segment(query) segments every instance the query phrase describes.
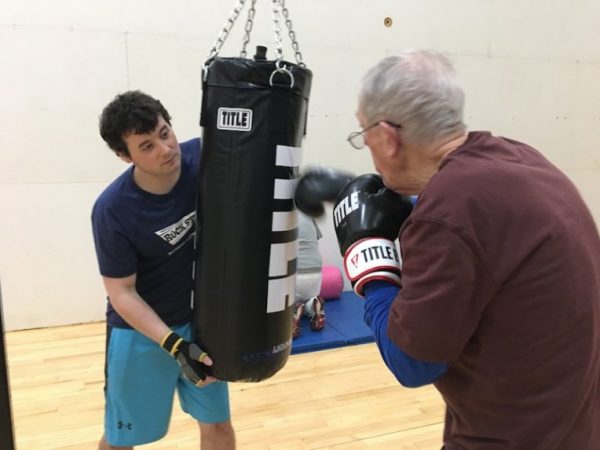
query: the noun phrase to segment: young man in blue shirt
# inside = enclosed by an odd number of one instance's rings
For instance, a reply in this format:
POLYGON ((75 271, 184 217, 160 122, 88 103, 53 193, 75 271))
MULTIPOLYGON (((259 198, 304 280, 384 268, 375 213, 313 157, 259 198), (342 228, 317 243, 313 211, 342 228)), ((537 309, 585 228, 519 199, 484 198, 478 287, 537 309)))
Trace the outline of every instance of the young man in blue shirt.
POLYGON ((159 101, 139 91, 129 91, 117 96, 103 110, 100 120, 100 134, 110 148, 130 167, 106 188, 96 201, 92 214, 93 233, 99 266, 107 295, 107 316, 105 432, 98 449, 128 449, 160 439, 166 434, 171 414, 174 391, 178 391, 181 407, 199 422, 202 449, 235 449, 234 431, 231 425, 227 384, 209 376, 210 357, 191 341, 193 271, 195 248, 195 202, 201 144, 199 138, 179 143, 171 126, 171 116, 159 101))

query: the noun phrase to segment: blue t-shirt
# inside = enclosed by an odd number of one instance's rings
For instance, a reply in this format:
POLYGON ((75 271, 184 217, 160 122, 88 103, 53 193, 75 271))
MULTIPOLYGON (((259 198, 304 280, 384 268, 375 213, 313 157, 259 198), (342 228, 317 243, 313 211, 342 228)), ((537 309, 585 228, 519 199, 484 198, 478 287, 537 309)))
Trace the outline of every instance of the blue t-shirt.
MULTIPOLYGON (((136 291, 169 327, 190 321, 192 312, 191 297, 193 290, 193 281, 196 197, 199 159, 201 146, 199 138, 191 140, 181 143, 181 175, 170 193, 162 195, 153 194, 143 190, 134 183, 132 166, 107 187, 97 199, 92 211, 92 225, 96 251, 100 272, 104 277, 121 278, 136 274, 136 291)), ((107 310, 107 321, 110 326, 131 328, 112 307, 109 299, 107 310)))

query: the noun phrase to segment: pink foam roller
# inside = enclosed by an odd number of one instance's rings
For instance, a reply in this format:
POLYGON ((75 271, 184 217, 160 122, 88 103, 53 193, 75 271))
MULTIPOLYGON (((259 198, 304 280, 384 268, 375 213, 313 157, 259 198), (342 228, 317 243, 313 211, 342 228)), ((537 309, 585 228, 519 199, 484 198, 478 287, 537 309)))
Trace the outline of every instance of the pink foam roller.
POLYGON ((343 280, 341 272, 339 268, 335 266, 323 266, 322 271, 322 278, 321 289, 320 294, 322 298, 327 299, 336 299, 340 297, 343 289, 343 280))

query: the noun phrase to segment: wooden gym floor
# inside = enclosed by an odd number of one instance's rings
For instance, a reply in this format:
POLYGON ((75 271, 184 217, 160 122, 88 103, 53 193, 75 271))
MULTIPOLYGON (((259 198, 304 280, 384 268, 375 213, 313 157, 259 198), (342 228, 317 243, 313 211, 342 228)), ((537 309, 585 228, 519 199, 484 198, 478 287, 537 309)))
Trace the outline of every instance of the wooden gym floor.
MULTIPOLYGON (((405 389, 397 383, 380 358, 375 343, 322 351, 292 355, 283 369, 271 378, 259 383, 231 383, 230 391, 233 422, 239 450, 369 449, 374 450, 403 449, 440 450, 444 407, 438 392, 431 386, 415 389, 405 389)), ((6 335, 17 450, 96 450, 97 441, 102 433, 103 406, 104 322, 80 325, 12 332, 6 335)), ((182 413, 176 399, 169 433, 159 442, 136 448, 152 450, 199 450, 197 427, 194 421, 182 413)))

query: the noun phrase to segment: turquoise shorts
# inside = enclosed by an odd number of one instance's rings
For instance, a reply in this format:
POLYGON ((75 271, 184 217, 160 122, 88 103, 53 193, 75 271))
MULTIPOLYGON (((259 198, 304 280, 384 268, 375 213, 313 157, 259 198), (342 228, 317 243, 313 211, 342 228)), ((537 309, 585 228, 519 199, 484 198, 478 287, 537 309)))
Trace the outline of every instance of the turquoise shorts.
MULTIPOLYGON (((229 421, 230 417, 228 386, 226 382, 216 382, 201 388, 197 387, 181 375, 178 363, 164 350, 157 344, 135 330, 109 327, 107 332, 105 402, 105 439, 112 446, 128 446, 141 445, 158 440, 166 434, 171 417, 174 394, 177 390, 181 409, 202 423, 216 423, 229 421)), ((191 326, 188 324, 181 326, 172 329, 186 339, 191 339, 191 326)))

